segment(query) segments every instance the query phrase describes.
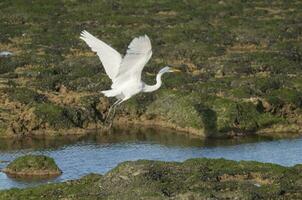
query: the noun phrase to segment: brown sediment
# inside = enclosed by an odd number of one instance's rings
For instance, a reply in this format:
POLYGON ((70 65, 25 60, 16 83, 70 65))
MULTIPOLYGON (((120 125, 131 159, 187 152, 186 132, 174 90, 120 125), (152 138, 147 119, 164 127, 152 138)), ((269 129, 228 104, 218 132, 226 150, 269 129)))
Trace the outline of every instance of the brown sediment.
POLYGON ((294 137, 301 136, 302 132, 301 133, 302 127, 302 125, 300 124, 293 124, 283 125, 279 124, 281 125, 274 125, 270 127, 262 129, 257 131, 256 134, 261 135, 277 137, 282 137, 280 138, 289 137, 294 137))
MULTIPOLYGON (((41 125, 41 127, 37 129, 28 130, 22 134, 14 133, 13 127, 22 126, 22 123, 15 123, 11 125, 15 125, 9 128, 6 132, 7 133, 0 136, 2 138, 13 138, 22 137, 26 135, 27 137, 44 136, 50 137, 54 136, 67 135, 86 135, 97 131, 101 133, 105 133, 109 131, 108 127, 104 126, 101 122, 99 123, 89 122, 86 128, 82 128, 76 127, 65 129, 53 129, 50 127, 41 125)), ((210 136, 205 133, 204 129, 200 129, 189 127, 182 127, 174 123, 169 122, 162 119, 158 119, 156 118, 151 120, 145 119, 137 119, 125 116, 117 116, 113 123, 114 127, 135 129, 136 128, 153 128, 173 130, 179 132, 205 138, 210 136)), ((286 125, 280 124, 258 130, 253 133, 254 134, 266 136, 279 137, 283 138, 288 137, 294 137, 301 136, 302 132, 301 133, 302 126, 298 124, 286 125)), ((211 137, 232 137, 242 135, 230 131, 220 136, 218 135, 211 135, 211 137)), ((30 118, 26 122, 30 122, 30 118)), ((22 113, 18 116, 23 116, 22 113)), ((23 119, 24 123, 26 120, 23 119)), ((35 125, 33 123, 28 123, 31 124, 35 125)))
POLYGON ((217 177, 217 179, 219 182, 236 181, 241 181, 241 182, 245 181, 249 181, 252 183, 262 185, 268 185, 273 184, 273 180, 268 178, 269 177, 263 177, 260 173, 250 172, 252 173, 242 174, 224 174, 220 176, 217 177))
POLYGON ((99 126, 98 124, 94 124, 96 125, 92 128, 82 129, 84 128, 80 128, 60 129, 44 129, 34 130, 26 134, 16 134, 9 131, 7 131, 7 133, 0 136, 0 138, 13 138, 32 137, 46 137, 48 138, 60 136, 82 136, 87 135, 91 133, 95 133, 97 129, 98 130, 108 130, 104 128, 99 126))
POLYGON ((3 168, 5 169, 0 170, 9 176, 9 177, 20 178, 29 178, 33 177, 42 178, 49 178, 58 176, 62 174, 62 171, 58 170, 59 171, 47 170, 37 170, 29 171, 31 170, 26 171, 22 171, 18 172, 13 170, 7 169, 9 168, 3 168))
MULTIPOLYGON (((129 127, 129 126, 133 128, 138 125, 144 127, 165 128, 188 134, 205 138, 210 136, 208 135, 205 133, 203 129, 198 129, 190 127, 181 127, 174 123, 164 121, 159 119, 151 120, 140 120, 121 117, 120 117, 114 121, 115 124, 121 127, 129 127)), ((259 135, 277 137, 283 138, 290 137, 297 137, 302 135, 302 125, 297 124, 287 125, 283 125, 279 124, 281 125, 275 125, 271 127, 264 128, 254 132, 247 134, 252 134, 259 135)), ((211 137, 236 137, 241 135, 245 135, 246 134, 236 133, 231 131, 226 133, 225 132, 223 136, 216 135, 212 135, 211 137)))
POLYGON ((132 119, 124 117, 119 117, 113 122, 121 126, 128 126, 139 125, 145 127, 155 127, 172 129, 180 132, 184 132, 185 133, 203 137, 207 137, 202 129, 197 129, 190 127, 181 127, 176 124, 157 119, 153 120, 142 120, 132 119))

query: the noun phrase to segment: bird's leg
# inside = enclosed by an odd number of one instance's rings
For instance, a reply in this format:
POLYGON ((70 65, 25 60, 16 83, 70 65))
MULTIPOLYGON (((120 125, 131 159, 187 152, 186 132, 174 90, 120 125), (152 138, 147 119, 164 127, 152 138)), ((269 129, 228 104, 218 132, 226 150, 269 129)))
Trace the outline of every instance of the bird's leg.
POLYGON ((104 122, 106 122, 108 119, 110 115, 112 109, 120 100, 121 99, 118 100, 112 104, 112 105, 109 110, 105 120, 104 122))
POLYGON ((112 119, 109 125, 109 128, 113 127, 112 126, 116 111, 116 107, 120 105, 124 100, 125 102, 125 99, 119 99, 121 100, 116 103, 115 104, 114 108, 113 109, 112 119))
POLYGON ((107 115, 105 120, 104 123, 107 124, 108 119, 110 119, 111 110, 114 109, 114 113, 115 111, 115 107, 118 103, 122 101, 121 99, 118 99, 110 108, 107 115))
POLYGON ((113 113, 109 123, 109 126, 107 127, 111 128, 113 123, 114 118, 116 111, 115 113, 116 109, 116 106, 117 108, 118 104, 116 104, 113 109, 112 113, 113 113))
POLYGON ((111 106, 110 107, 108 113, 104 121, 104 123, 106 123, 110 115, 112 108, 114 107, 115 103, 111 106))

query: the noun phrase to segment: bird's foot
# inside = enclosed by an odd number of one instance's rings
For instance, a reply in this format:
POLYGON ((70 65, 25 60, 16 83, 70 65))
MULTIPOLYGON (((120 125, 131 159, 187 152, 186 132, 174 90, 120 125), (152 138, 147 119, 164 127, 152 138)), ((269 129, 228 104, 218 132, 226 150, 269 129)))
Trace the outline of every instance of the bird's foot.
POLYGON ((104 124, 104 126, 108 129, 110 129, 112 127, 114 119, 114 115, 110 113, 108 113, 108 114, 103 124, 104 124))
POLYGON ((120 101, 119 99, 117 102, 115 102, 109 110, 108 114, 104 122, 104 125, 109 128, 111 128, 113 124, 114 119, 116 112, 116 107, 120 101))
POLYGON ((112 126, 113 122, 114 121, 110 119, 106 119, 103 123, 106 128, 110 129, 112 126))

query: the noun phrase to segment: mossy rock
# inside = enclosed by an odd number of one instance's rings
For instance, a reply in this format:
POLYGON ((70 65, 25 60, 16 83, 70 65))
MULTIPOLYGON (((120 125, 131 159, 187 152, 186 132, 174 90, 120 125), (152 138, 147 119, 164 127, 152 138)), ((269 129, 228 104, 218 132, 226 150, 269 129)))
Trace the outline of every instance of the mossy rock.
POLYGON ((200 132, 200 134, 209 137, 224 137, 234 133, 253 132, 277 123, 281 122, 282 118, 263 111, 260 106, 250 102, 246 102, 239 100, 229 99, 224 97, 220 97, 194 92, 186 92, 175 90, 168 90, 162 89, 153 97, 152 101, 146 101, 142 104, 139 102, 131 101, 131 109, 135 111, 139 109, 146 108, 142 111, 149 119, 158 118, 162 120, 176 125, 182 128, 194 128, 200 132))
POLYGON ((9 163, 6 168, 5 168, 1 170, 7 174, 7 175, 15 177, 52 177, 59 176, 62 172, 58 167, 55 162, 54 159, 46 156, 40 155, 25 155, 27 156, 22 156, 9 163))
POLYGON ((98 91, 103 90, 110 86, 109 81, 111 80, 103 73, 101 73, 101 68, 99 65, 99 61, 97 57, 87 57, 78 57, 80 58, 67 59, 58 65, 54 67, 44 68, 37 68, 29 70, 25 75, 30 74, 38 74, 34 77, 36 78, 30 85, 37 87, 42 90, 55 90, 57 85, 65 85, 68 89, 78 91, 98 91))
POLYGON ((218 97, 211 96, 207 100, 205 104, 214 110, 213 111, 217 113, 217 120, 216 124, 218 132, 252 132, 262 128, 264 128, 278 122, 282 121, 282 119, 269 113, 264 113, 256 107, 257 106, 250 102, 246 102, 236 101, 229 99, 218 97))
POLYGON ((5 190, 0 192, 0 199, 10 200, 11 199, 64 199, 252 199, 302 199, 302 184, 301 165, 297 165, 293 167, 285 167, 273 164, 250 161, 242 161, 238 162, 222 159, 212 159, 200 158, 198 159, 191 159, 181 163, 177 162, 147 161, 149 160, 130 161, 122 163, 112 170, 104 175, 91 174, 80 179, 63 183, 50 184, 38 186, 33 188, 5 190))
POLYGON ((271 96, 269 97, 274 97, 279 99, 279 100, 285 104, 292 105, 298 108, 302 108, 302 92, 300 92, 295 90, 284 88, 276 90, 275 90, 270 94, 271 96))
POLYGON ((74 127, 78 127, 82 128, 84 125, 85 120, 88 118, 85 112, 78 108, 75 108, 67 106, 61 106, 56 104, 50 103, 45 103, 43 104, 36 104, 35 107, 35 111, 34 111, 38 118, 42 119, 42 123, 46 123, 51 127, 55 129, 66 129, 74 127))
POLYGON ((176 124, 181 127, 191 127, 200 129, 204 129, 204 123, 201 116, 199 111, 196 107, 198 103, 197 101, 198 97, 195 93, 187 93, 179 91, 167 90, 162 89, 156 96, 156 99, 152 102, 150 104, 147 108, 146 113, 148 115, 156 115, 172 123, 176 124))
POLYGON ((3 92, 7 93, 11 101, 17 101, 23 103, 23 104, 38 103, 48 102, 48 100, 46 96, 35 91, 31 89, 29 89, 25 87, 21 87, 17 88, 5 88, 3 92))

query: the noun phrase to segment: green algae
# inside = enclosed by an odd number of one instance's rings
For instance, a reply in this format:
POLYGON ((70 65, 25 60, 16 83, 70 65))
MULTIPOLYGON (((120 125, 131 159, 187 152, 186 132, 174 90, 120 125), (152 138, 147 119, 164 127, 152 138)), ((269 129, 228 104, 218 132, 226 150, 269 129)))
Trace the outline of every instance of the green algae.
POLYGON ((276 97, 274 98, 277 98, 285 104, 292 105, 298 108, 301 108, 302 106, 302 93, 295 90, 285 88, 281 88, 283 89, 275 90, 269 95, 276 97))
POLYGON ((85 128, 87 121, 92 114, 89 115, 89 114, 82 109, 74 107, 64 106, 59 106, 55 104, 49 103, 45 103, 43 104, 36 104, 34 112, 38 118, 43 122, 40 123, 47 123, 49 127, 50 126, 56 129, 66 129, 74 127, 85 128))
POLYGON ((51 126, 57 129, 60 128, 68 128, 72 127, 72 121, 67 117, 67 113, 64 107, 59 106, 54 104, 48 103, 44 104, 39 104, 35 107, 35 111, 34 111, 38 118, 47 123, 51 126))
POLYGON ((199 114, 198 110, 195 109, 194 104, 196 104, 196 99, 194 98, 194 94, 189 93, 185 93, 174 91, 161 90, 157 95, 156 99, 148 107, 146 114, 149 115, 157 115, 162 116, 169 121, 183 127, 203 128, 203 122, 199 114))
POLYGON ((18 88, 9 88, 4 90, 3 92, 7 93, 9 95, 9 99, 12 101, 16 101, 25 104, 36 103, 40 103, 47 102, 48 100, 46 96, 38 93, 38 92, 35 91, 24 87, 20 87, 18 88))
POLYGON ((137 95, 124 104, 118 112, 118 116, 125 116, 131 119, 162 119, 163 123, 167 122, 183 127, 196 129, 208 136, 224 136, 229 132, 254 132, 275 125, 297 121, 301 116, 301 56, 301 27, 300 23, 302 4, 297 0, 291 2, 280 0, 272 2, 262 1, 208 1, 201 3, 195 0, 170 2, 166 1, 93 1, 88 4, 80 1, 40 1, 34 2, 5 0, 1 2, 0 25, 0 49, 13 51, 14 56, 0 59, 0 78, 11 80, 5 86, 10 88, 3 90, 10 100, 23 103, 35 108, 37 114, 53 128, 60 127, 70 128, 75 127, 85 127, 88 122, 102 121, 106 113, 96 109, 99 97, 99 91, 110 88, 110 79, 106 76, 96 55, 92 53, 85 43, 79 39, 79 33, 85 29, 102 39, 123 54, 132 38, 146 33, 152 40, 153 56, 143 72, 143 80, 149 84, 154 83, 155 75, 161 67, 168 65, 182 67, 183 74, 170 74, 163 76, 163 88, 153 94, 137 95), (90 103, 65 107, 45 98, 38 90, 55 95, 62 85, 72 92, 86 92, 97 99, 90 103), (250 99, 257 99, 261 102, 255 102, 250 99))
POLYGON ((45 175, 50 174, 48 175, 55 174, 61 174, 60 170, 53 159, 49 157, 41 155, 25 155, 27 156, 23 156, 19 157, 10 163, 9 163, 5 169, 3 169, 4 172, 14 176, 15 175, 25 176, 30 175, 34 176, 37 175, 45 175))
POLYGON ((200 159, 191 159, 182 163, 141 160, 121 163, 115 168, 103 176, 91 174, 80 179, 63 183, 42 185, 34 188, 5 190, 0 192, 0 199, 25 199, 29 198, 34 199, 44 198, 53 199, 61 198, 74 199, 169 199, 209 199, 209 198, 222 199, 297 199, 301 198, 301 172, 300 164, 293 167, 283 167, 278 165, 251 161, 241 161, 239 162, 221 159, 210 159, 202 158, 200 159))
POLYGON ((243 132, 252 132, 258 129, 277 122, 281 119, 268 113, 263 113, 259 112, 254 104, 246 102, 238 102, 223 98, 218 98, 211 98, 207 105, 212 105, 213 109, 217 114, 217 128, 219 132, 235 131, 236 133, 236 129, 243 132))

